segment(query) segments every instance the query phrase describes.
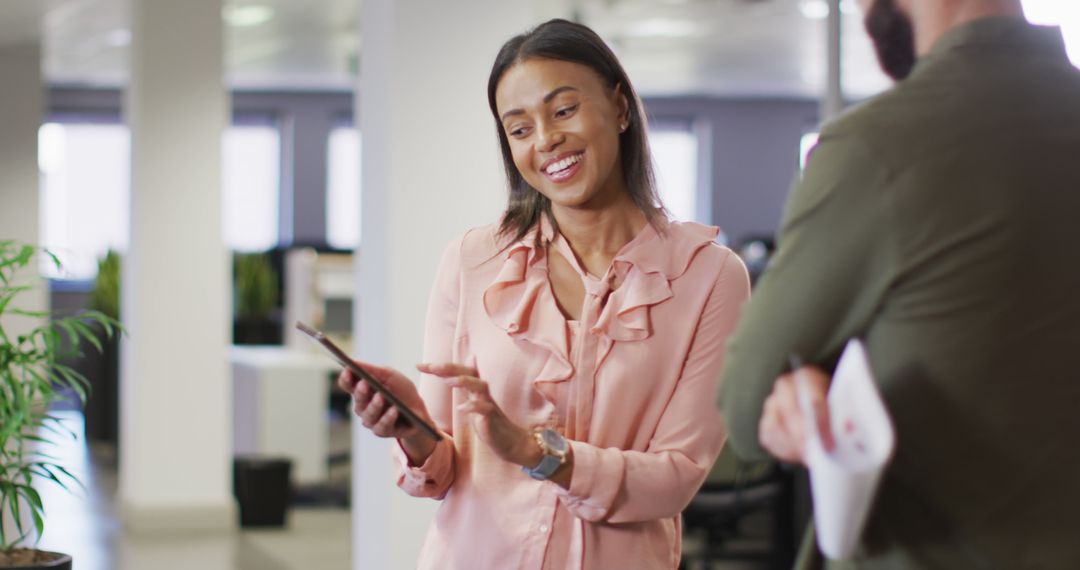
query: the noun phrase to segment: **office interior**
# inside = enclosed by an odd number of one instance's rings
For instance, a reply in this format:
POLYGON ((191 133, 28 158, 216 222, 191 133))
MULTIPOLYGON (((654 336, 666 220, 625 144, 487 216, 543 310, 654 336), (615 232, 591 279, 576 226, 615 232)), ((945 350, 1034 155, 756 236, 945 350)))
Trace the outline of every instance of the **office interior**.
MULTIPOLYGON (((0 239, 40 245, 58 254, 62 268, 42 262, 31 272, 42 279, 25 302, 61 315, 111 305, 128 331, 99 355, 91 351, 73 363, 92 380, 88 403, 60 402, 54 411, 77 436, 51 443, 86 487, 69 491, 42 484, 47 523, 38 547, 72 554, 77 570, 153 568, 252 569, 411 568, 436 504, 396 491, 388 442, 371 436, 350 419, 348 396, 334 391, 335 364, 290 325, 299 319, 321 328, 359 357, 410 371, 420 358, 427 293, 443 246, 470 227, 496 222, 505 202, 505 183, 484 90, 493 55, 505 39, 554 16, 592 26, 618 54, 644 101, 662 196, 675 218, 720 226, 724 242, 742 256, 753 273, 764 269, 786 198, 823 120, 886 89, 854 0, 184 0, 7 0, 0 8, 0 239), (243 476, 269 489, 287 466, 283 524, 240 524, 246 501, 237 495, 243 476)), ((684 568, 788 568, 808 513, 801 472, 788 466, 741 464, 726 452, 685 517, 684 568)), ((1073 61, 1080 65, 1080 8, 1058 0, 1025 0, 1025 12, 1033 23, 1062 26, 1073 61)))

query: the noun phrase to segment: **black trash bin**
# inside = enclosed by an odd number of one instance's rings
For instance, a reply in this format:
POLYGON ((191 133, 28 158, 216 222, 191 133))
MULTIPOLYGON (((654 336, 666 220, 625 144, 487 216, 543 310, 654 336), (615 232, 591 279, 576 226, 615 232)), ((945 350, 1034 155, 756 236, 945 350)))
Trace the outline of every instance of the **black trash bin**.
POLYGON ((239 505, 241 527, 283 527, 291 498, 291 460, 285 458, 248 456, 234 458, 234 493, 239 505))

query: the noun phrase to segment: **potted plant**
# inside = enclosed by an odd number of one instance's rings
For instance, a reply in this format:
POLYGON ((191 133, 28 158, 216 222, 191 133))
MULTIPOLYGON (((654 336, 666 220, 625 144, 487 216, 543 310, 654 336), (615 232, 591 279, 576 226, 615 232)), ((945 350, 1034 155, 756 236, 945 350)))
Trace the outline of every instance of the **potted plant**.
POLYGON ((89 303, 91 309, 98 311, 113 319, 119 319, 120 273, 120 256, 116 250, 109 249, 104 257, 98 260, 98 272, 95 278, 94 287, 91 293, 89 303))
MULTIPOLYGON (((73 362, 74 367, 86 376, 90 387, 84 410, 86 436, 88 440, 116 444, 118 440, 119 396, 119 337, 96 323, 90 324, 103 349, 99 352, 79 355, 73 362)), ((119 320, 120 289, 120 271, 121 259, 119 253, 110 249, 104 257, 98 260, 98 270, 89 299, 89 308, 115 320, 119 320)))
POLYGON ((34 247, 0 240, 0 504, 7 516, 0 518, 0 569, 71 569, 71 556, 33 549, 44 531, 44 507, 36 486, 45 481, 66 488, 79 482, 65 467, 56 463, 47 452, 47 445, 55 437, 77 437, 49 412, 53 403, 72 394, 85 403, 86 379, 58 359, 66 350, 77 350, 85 341, 101 351, 102 347, 90 324, 100 325, 111 335, 119 330, 116 320, 96 311, 89 311, 73 316, 49 320, 48 312, 25 310, 18 305, 20 295, 35 286, 21 280, 40 254, 48 255, 59 266, 55 257, 34 247), (20 317, 39 323, 20 333, 12 330, 12 321, 20 317))
POLYGON ((278 323, 274 321, 273 316, 278 300, 278 280, 267 255, 262 253, 236 254, 234 258, 234 299, 235 315, 233 340, 235 344, 281 344, 281 332, 278 323))

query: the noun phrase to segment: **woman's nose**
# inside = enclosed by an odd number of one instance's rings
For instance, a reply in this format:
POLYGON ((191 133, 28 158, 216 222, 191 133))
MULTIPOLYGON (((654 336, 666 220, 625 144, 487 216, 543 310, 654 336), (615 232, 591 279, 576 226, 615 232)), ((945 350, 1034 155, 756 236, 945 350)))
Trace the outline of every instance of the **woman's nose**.
POLYGON ((564 141, 564 137, 561 131, 557 128, 541 124, 537 128, 537 136, 538 150, 545 152, 553 150, 564 141))

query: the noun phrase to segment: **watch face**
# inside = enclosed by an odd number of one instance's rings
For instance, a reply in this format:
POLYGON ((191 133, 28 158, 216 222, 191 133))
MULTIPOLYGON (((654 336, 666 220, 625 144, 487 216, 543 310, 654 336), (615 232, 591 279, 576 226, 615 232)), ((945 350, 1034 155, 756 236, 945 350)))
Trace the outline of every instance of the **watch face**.
POLYGON ((555 430, 549 429, 545 429, 540 433, 547 447, 559 453, 565 452, 567 448, 567 442, 565 438, 555 430))

